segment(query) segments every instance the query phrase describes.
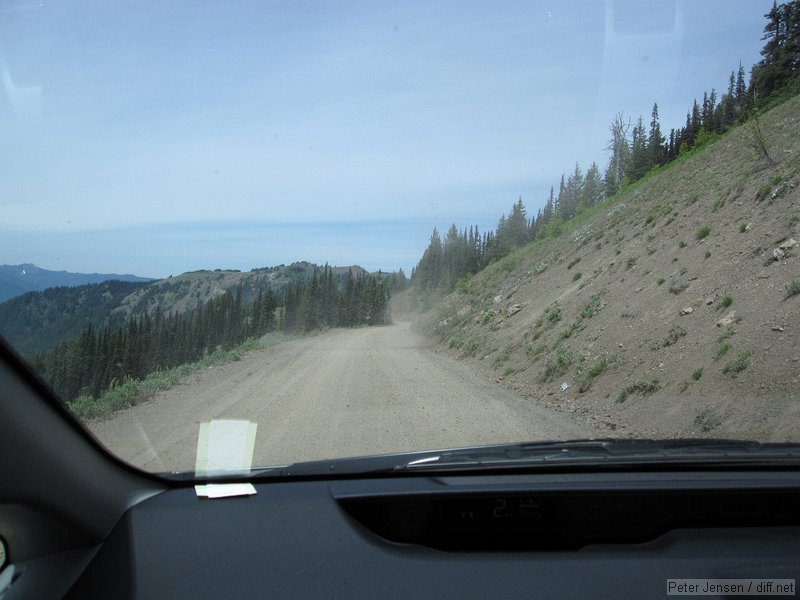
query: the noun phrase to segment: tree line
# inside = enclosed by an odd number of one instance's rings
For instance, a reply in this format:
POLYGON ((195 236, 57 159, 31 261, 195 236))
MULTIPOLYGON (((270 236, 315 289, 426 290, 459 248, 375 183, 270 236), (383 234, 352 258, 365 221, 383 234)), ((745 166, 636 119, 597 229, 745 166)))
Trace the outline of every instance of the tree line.
POLYGON ((386 324, 390 322, 388 302, 391 292, 406 285, 403 273, 387 275, 349 272, 342 285, 337 284, 333 270, 327 265, 320 271, 316 268, 310 279, 293 284, 280 295, 269 288, 260 290, 255 300, 245 304, 242 286, 226 291, 192 311, 163 313, 157 305, 153 312, 131 316, 124 327, 107 326, 99 331, 91 324, 77 337, 60 344, 51 351, 30 356, 29 363, 63 400, 71 401, 81 396, 100 397, 104 391, 129 378, 140 379, 153 372, 196 361, 215 351, 232 349, 249 338, 257 338, 272 331, 300 333, 327 327, 386 324))
POLYGON ((749 83, 745 81, 745 71, 741 64, 729 77, 727 91, 718 97, 716 89, 705 92, 701 103, 695 99, 687 113, 685 125, 662 134, 657 102, 653 104, 648 127, 640 115, 635 125, 621 113, 616 114, 610 126, 611 138, 606 149, 610 156, 604 176, 595 162, 584 174, 578 162, 570 175, 562 175, 557 194, 553 186, 542 209, 529 218, 521 197, 513 206, 508 216, 502 215, 494 232, 479 234, 477 226, 459 231, 454 223, 443 239, 435 228, 428 245, 412 274, 411 281, 418 290, 452 290, 461 278, 475 273, 519 247, 539 238, 559 235, 563 224, 584 210, 610 197, 655 169, 671 162, 690 151, 708 144, 732 127, 746 122, 756 111, 784 97, 800 92, 800 0, 793 0, 783 4, 774 3, 768 15, 763 38, 766 42, 761 52, 762 59, 752 67, 749 83))

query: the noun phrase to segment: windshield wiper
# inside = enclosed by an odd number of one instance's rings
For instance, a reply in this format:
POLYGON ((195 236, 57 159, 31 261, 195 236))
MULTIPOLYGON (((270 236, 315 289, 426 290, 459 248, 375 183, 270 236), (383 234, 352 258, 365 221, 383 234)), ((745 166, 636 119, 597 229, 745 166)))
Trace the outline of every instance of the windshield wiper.
POLYGON ((764 444, 752 441, 688 439, 680 440, 581 440, 569 442, 543 442, 449 450, 416 459, 395 467, 395 470, 415 471, 449 469, 481 469, 485 468, 556 465, 590 466, 611 465, 617 466, 653 464, 662 465, 743 466, 773 465, 777 462, 783 464, 800 465, 800 445, 788 444, 764 444))
MULTIPOLYGON (((512 469, 605 468, 624 468, 713 467, 717 468, 756 467, 800 468, 800 445, 734 440, 707 439, 652 440, 634 439, 602 439, 598 440, 553 441, 520 443, 346 458, 300 462, 288 465, 276 465, 252 469, 248 478, 261 480, 306 477, 334 477, 376 474, 409 474, 417 472, 483 471, 512 469)), ((170 475, 177 479, 196 479, 192 473, 170 475)), ((207 478, 224 481, 230 478, 207 478)))

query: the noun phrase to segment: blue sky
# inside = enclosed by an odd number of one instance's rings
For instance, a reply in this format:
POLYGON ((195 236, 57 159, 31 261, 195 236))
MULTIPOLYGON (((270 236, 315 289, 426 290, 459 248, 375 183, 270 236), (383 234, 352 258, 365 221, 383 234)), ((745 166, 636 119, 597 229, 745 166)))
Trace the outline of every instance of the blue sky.
POLYGON ((477 225, 486 232, 520 195, 533 214, 543 204, 551 187, 579 161, 584 171, 594 160, 605 168, 608 126, 617 111, 648 121, 653 102, 658 101, 663 130, 682 125, 691 100, 712 87, 724 92, 729 72, 741 61, 747 70, 757 59, 768 1, 749 0, 648 2, 444 2, 432 1, 256 2, 76 2, 10 5, 0 16, 0 212, 0 263, 34 262, 43 268, 163 276, 201 268, 251 268, 305 260, 409 272, 423 252, 433 227, 477 225))

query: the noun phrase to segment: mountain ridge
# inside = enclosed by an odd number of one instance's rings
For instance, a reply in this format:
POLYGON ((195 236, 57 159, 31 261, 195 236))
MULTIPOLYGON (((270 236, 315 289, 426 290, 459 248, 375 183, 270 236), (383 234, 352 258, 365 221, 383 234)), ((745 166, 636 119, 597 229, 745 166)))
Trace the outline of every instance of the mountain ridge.
POLYGON ((62 271, 55 271, 42 268, 32 263, 24 263, 16 265, 0 265, 0 303, 31 291, 41 291, 48 288, 66 286, 76 286, 112 280, 135 282, 153 281, 153 278, 142 277, 130 274, 117 274, 85 273, 62 271))
MULTIPOLYGON (((89 324, 96 330, 125 326, 130 317, 146 313, 152 316, 157 309, 164 315, 195 310, 229 290, 241 289, 243 303, 249 303, 256 299, 260 290, 270 288, 277 293, 296 283, 304 280, 321 267, 305 260, 290 264, 254 269, 248 272, 233 270, 198 270, 157 280, 125 282, 113 280, 70 287, 59 287, 27 292, 0 304, 0 333, 16 351, 23 355, 50 350, 61 342, 79 336, 89 324)), ((333 267, 334 278, 343 281, 350 270, 355 275, 368 273, 361 266, 354 265, 345 267, 333 267)))

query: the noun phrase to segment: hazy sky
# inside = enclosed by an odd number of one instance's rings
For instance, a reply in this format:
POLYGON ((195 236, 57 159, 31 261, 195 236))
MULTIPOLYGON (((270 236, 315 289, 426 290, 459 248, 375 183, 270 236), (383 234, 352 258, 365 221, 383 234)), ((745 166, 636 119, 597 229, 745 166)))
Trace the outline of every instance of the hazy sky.
POLYGON ((663 131, 683 125, 690 101, 712 87, 723 93, 730 70, 758 61, 764 22, 773 0, 562 2, 319 1, 81 2, 11 2, 0 6, 0 263, 34 262, 43 268, 163 276, 201 268, 250 268, 304 260, 409 271, 422 254, 433 227, 477 225, 486 232, 520 195, 532 213, 542 206, 551 187, 579 161, 584 171, 595 160, 605 169, 608 126, 617 111, 648 122, 653 102, 658 101, 663 131))

